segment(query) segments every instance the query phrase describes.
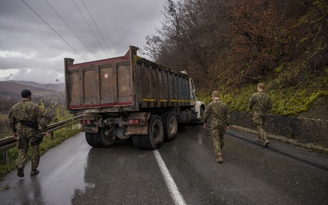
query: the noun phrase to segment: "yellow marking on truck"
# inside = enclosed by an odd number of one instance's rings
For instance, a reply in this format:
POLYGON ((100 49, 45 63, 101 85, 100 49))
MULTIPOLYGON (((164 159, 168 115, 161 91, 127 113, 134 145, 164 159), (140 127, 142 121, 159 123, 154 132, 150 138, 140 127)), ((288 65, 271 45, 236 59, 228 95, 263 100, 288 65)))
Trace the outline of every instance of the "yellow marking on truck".
MULTIPOLYGON (((170 102, 177 102, 181 103, 188 102, 195 102, 195 100, 183 100, 175 99, 171 99, 170 102)), ((156 100, 152 98, 145 98, 144 97, 143 102, 155 102, 156 100)), ((167 102, 169 101, 165 99, 161 99, 158 101, 163 102, 167 102)))
POLYGON ((176 99, 178 100, 171 100, 171 102, 194 102, 194 100, 182 100, 176 99))
POLYGON ((143 101, 144 102, 155 102, 155 99, 148 99, 144 98, 143 101))

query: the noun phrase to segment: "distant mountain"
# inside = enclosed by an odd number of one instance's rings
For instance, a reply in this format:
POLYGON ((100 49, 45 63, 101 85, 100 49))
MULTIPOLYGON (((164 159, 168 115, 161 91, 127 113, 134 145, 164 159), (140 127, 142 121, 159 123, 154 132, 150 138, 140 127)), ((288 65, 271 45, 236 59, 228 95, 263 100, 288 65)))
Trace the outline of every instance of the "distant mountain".
POLYGON ((32 93, 32 100, 35 101, 41 99, 45 101, 63 103, 65 100, 65 85, 64 83, 52 84, 41 84, 33 82, 17 81, 0 81, 0 100, 8 99, 15 100, 20 100, 21 98, 21 91, 25 89, 29 89, 32 93))
POLYGON ((65 90, 65 85, 64 83, 50 84, 40 84, 35 82, 19 81, 3 81, 6 82, 11 82, 23 85, 30 86, 37 88, 43 88, 53 90, 60 92, 65 90))

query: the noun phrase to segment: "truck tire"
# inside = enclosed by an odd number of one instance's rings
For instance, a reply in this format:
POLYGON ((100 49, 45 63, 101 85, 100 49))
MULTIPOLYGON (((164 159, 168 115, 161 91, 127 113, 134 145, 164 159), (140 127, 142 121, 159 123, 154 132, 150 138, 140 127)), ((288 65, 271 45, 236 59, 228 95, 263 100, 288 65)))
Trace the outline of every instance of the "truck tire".
POLYGON ((148 135, 144 135, 140 138, 142 143, 145 147, 146 149, 153 150, 160 148, 163 144, 164 138, 163 126, 161 118, 157 115, 151 115, 148 121, 148 135))
POLYGON ((100 147, 108 147, 114 144, 115 144, 115 140, 114 129, 112 128, 102 128, 104 127, 100 128, 99 129, 98 133, 94 134, 97 136, 97 141, 100 147), (105 133, 107 131, 109 132, 107 136, 105 133))
POLYGON ((93 147, 99 147, 99 144, 97 143, 97 139, 95 134, 93 133, 85 133, 86 140, 89 145, 93 147))
POLYGON ((142 142, 142 137, 144 137, 139 135, 135 135, 131 137, 132 139, 133 145, 140 150, 142 150, 146 149, 142 142))
POLYGON ((163 126, 164 132, 164 141, 173 141, 176 137, 176 136, 178 129, 178 123, 175 115, 171 112, 167 112, 162 115, 163 126))

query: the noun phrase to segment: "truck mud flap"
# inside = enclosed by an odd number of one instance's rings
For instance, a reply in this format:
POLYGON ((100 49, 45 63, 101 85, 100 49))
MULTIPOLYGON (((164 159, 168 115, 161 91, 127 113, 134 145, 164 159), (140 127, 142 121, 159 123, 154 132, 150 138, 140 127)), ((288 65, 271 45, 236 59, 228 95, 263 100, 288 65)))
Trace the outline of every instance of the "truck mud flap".
POLYGON ((138 112, 134 113, 131 113, 128 118, 128 122, 126 135, 147 135, 148 133, 148 121, 150 114, 149 112, 138 112))

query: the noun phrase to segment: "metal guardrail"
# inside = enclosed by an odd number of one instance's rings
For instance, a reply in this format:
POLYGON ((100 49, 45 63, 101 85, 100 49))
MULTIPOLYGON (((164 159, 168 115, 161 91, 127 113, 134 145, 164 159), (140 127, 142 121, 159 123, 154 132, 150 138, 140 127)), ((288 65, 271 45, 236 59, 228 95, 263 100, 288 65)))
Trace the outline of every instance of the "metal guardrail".
MULTIPOLYGON (((0 139, 0 154, 2 151, 3 155, 4 162, 6 165, 9 161, 9 149, 13 148, 16 146, 16 142, 17 140, 12 136, 10 136, 10 137, 2 139, 0 139)), ((53 139, 53 132, 62 128, 65 127, 70 124, 81 120, 82 118, 81 114, 80 116, 77 116, 71 119, 65 120, 55 123, 51 124, 47 126, 48 133, 51 139, 53 139)))

